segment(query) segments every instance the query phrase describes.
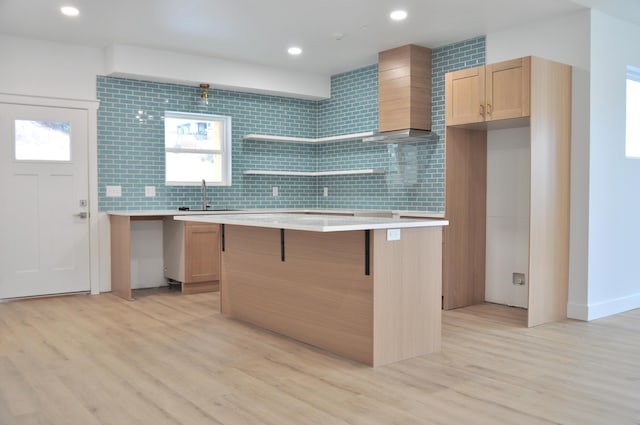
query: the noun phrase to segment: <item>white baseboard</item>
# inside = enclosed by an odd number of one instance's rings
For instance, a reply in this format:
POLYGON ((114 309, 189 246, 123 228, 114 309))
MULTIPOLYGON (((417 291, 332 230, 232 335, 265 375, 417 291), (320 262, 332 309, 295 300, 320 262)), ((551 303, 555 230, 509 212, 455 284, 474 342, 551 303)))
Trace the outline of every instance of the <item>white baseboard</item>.
POLYGON ((589 310, 587 305, 583 304, 568 303, 567 308, 567 318, 585 321, 589 320, 588 319, 588 314, 589 310))
POLYGON ((635 309, 640 308, 640 293, 588 305, 569 303, 567 310, 567 316, 572 319, 590 321, 635 309))

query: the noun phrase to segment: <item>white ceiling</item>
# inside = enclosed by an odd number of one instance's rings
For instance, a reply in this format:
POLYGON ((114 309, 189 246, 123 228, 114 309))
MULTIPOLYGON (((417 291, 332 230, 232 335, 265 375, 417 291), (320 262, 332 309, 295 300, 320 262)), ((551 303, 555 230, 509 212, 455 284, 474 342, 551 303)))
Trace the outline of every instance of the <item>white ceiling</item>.
POLYGON ((162 49, 324 74, 333 74, 377 62, 377 51, 410 43, 436 47, 504 28, 579 10, 585 6, 600 6, 611 9, 607 13, 626 15, 630 11, 635 12, 640 24, 640 0, 346 0, 37 0, 0 0, 0 33, 12 35, 98 47, 121 44, 162 49), (81 16, 69 19, 59 13, 59 6, 70 4, 80 8, 81 16), (391 22, 387 15, 397 7, 409 11, 409 18, 402 22, 391 22), (290 57, 285 50, 292 45, 303 47, 304 53, 298 57, 290 57), (617 12, 614 5, 627 7, 617 12), (339 41, 336 34, 343 34, 339 41))

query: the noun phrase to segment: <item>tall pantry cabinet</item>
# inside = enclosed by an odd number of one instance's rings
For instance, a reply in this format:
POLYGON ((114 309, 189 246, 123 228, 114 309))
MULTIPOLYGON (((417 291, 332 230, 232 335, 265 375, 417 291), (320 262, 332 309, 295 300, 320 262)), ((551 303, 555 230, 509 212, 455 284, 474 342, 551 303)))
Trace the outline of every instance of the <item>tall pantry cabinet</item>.
POLYGON ((451 224, 444 229, 443 274, 443 308, 450 309, 484 302, 486 250, 487 130, 528 126, 531 158, 529 230, 528 299, 528 327, 565 318, 568 292, 570 158, 571 124, 571 66, 535 57, 526 57, 517 59, 449 73, 445 76, 446 128, 445 214, 451 224))

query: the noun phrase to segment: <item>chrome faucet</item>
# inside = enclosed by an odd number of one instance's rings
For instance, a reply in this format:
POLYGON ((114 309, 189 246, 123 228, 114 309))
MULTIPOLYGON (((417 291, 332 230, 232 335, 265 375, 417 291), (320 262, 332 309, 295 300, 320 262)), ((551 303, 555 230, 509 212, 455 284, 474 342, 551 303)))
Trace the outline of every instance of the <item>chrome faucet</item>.
POLYGON ((207 204, 206 187, 206 183, 205 179, 202 179, 202 210, 207 210, 208 206, 207 204))

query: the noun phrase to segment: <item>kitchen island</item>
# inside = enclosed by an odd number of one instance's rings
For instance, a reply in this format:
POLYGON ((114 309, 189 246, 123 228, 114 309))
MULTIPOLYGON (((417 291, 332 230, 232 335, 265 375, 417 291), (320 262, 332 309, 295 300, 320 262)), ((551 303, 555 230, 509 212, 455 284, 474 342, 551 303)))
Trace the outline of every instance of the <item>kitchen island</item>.
POLYGON ((441 341, 442 229, 449 222, 441 219, 409 219, 351 216, 333 216, 309 214, 221 214, 193 216, 175 216, 175 220, 221 224, 222 265, 220 289, 221 312, 227 316, 251 323, 372 366, 378 366, 440 350, 441 341))

